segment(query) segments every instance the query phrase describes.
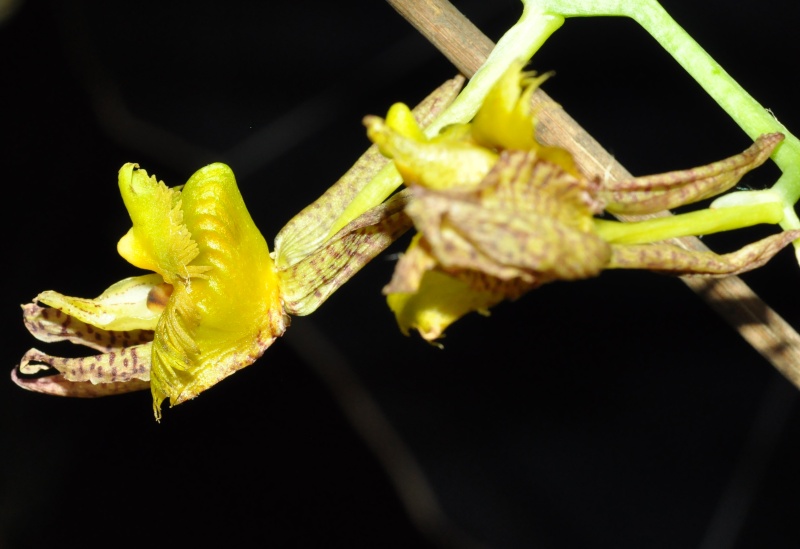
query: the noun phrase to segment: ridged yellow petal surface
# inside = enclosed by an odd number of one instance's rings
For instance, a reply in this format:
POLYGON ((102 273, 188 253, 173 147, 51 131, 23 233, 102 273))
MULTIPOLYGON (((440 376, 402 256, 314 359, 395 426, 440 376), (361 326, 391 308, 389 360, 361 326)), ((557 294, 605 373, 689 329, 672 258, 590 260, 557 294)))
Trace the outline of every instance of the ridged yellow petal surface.
POLYGON ((171 189, 135 169, 121 176, 121 188, 134 225, 120 246, 139 265, 149 265, 173 283, 174 289, 159 320, 154 339, 151 381, 155 413, 159 416, 161 403, 168 397, 173 406, 193 397, 235 371, 252 363, 285 329, 278 279, 266 242, 247 211, 232 172, 228 166, 217 163, 205 167, 195 173, 181 190, 171 189))

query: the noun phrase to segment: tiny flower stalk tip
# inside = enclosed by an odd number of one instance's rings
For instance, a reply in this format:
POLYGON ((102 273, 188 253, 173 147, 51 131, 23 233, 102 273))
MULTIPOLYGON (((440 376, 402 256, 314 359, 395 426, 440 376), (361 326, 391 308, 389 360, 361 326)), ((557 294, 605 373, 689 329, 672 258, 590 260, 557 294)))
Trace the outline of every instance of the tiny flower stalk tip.
POLYGON ((471 311, 483 313, 504 299, 514 299, 547 282, 593 277, 608 269, 627 268, 686 275, 731 275, 758 267, 800 235, 800 230, 784 231, 728 254, 684 250, 666 241, 670 238, 736 229, 760 223, 780 224, 784 208, 778 199, 733 207, 721 207, 639 222, 610 221, 604 213, 646 214, 686 205, 717 195, 733 187, 745 173, 764 163, 783 138, 780 133, 764 134, 742 153, 701 167, 621 181, 603 181, 580 174, 567 150, 542 145, 535 140, 535 114, 531 109, 530 95, 546 78, 522 71, 522 61, 512 65, 488 95, 471 123, 443 129, 439 135, 427 139, 396 114, 404 109, 393 105, 391 118, 365 117, 368 136, 398 168, 412 197, 405 209, 417 232, 405 254, 401 256, 384 293, 403 333, 415 328, 427 341, 436 342, 451 323, 471 311))

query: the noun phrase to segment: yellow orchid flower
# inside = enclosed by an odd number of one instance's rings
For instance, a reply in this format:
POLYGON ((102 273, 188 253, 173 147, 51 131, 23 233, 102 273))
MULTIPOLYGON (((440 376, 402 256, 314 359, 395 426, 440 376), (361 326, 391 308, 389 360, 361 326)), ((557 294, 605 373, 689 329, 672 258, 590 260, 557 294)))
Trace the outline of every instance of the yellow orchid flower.
MULTIPOLYGON (((62 390, 75 390, 87 395, 138 389, 149 379, 156 417, 160 417, 160 404, 168 397, 173 406, 192 398, 232 373, 254 361, 285 329, 289 322, 281 305, 278 275, 266 243, 250 217, 229 166, 214 163, 196 172, 180 190, 166 185, 129 162, 119 171, 119 187, 134 226, 118 243, 119 254, 135 266, 157 273, 119 281, 94 300, 67 297, 55 292, 43 292, 34 301, 51 307, 47 309, 31 303, 24 311, 26 324, 35 336, 47 340, 66 339, 96 348, 103 353, 89 358, 56 359, 32 349, 20 365, 23 373, 35 364, 47 364, 61 372, 62 377, 50 380, 62 390), (78 383, 71 389, 65 382, 78 383)), ((33 386, 44 389, 44 381, 33 386)))
POLYGON ((523 63, 518 61, 497 82, 470 125, 427 139, 411 126, 402 106, 394 105, 385 121, 375 116, 364 117, 368 136, 397 165, 412 196, 406 210, 418 232, 406 253, 398 261, 392 280, 383 290, 404 334, 415 328, 428 341, 435 342, 451 323, 473 310, 488 315, 488 309, 504 299, 514 299, 543 284, 555 280, 575 280, 595 276, 605 269, 634 268, 670 273, 717 276, 735 274, 758 267, 800 235, 800 231, 784 231, 729 254, 689 251, 664 241, 672 237, 704 234, 762 223, 779 223, 784 216, 779 199, 755 205, 710 209, 651 220, 625 223, 601 218, 603 213, 636 214, 653 213, 702 200, 730 189, 748 171, 762 164, 784 137, 780 134, 763 135, 743 153, 703 167, 622 181, 602 181, 581 175, 567 150, 540 145, 534 138, 535 119, 530 106, 531 93, 545 78, 521 71, 523 63))
MULTIPOLYGON (((130 162, 119 171, 119 188, 133 225, 117 244, 120 255, 133 265, 153 273, 120 280, 94 299, 73 298, 48 290, 23 307, 23 320, 30 333, 43 342, 68 341, 99 351, 98 355, 75 358, 54 357, 32 348, 11 375, 18 385, 36 392, 68 396, 93 397, 151 388, 155 418, 160 419, 162 402, 168 398, 172 406, 188 401, 238 370, 253 363, 289 326, 289 315, 309 315, 371 259, 412 226, 404 211, 409 193, 402 192, 381 203, 362 206, 354 218, 342 221, 341 214, 387 161, 373 145, 333 187, 294 218, 277 234, 273 254, 250 216, 229 166, 218 163, 201 168, 181 187, 169 187, 130 162)), ((464 81, 460 76, 443 84, 414 110, 415 124, 427 125, 454 99, 464 81)))

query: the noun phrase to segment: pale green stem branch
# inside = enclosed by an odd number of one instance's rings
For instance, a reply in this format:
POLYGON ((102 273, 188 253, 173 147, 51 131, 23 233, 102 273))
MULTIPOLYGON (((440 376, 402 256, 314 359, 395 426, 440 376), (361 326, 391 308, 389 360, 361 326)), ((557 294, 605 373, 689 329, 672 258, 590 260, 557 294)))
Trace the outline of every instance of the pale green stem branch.
POLYGON ((530 59, 553 33, 564 24, 564 16, 546 13, 531 3, 525 3, 523 12, 518 22, 506 32, 489 55, 486 61, 470 80, 466 87, 449 108, 444 111, 425 131, 428 137, 435 136, 445 126, 455 123, 467 123, 474 117, 488 92, 494 84, 512 63, 520 59, 530 59))
POLYGON ((638 244, 655 242, 680 237, 706 235, 765 223, 772 224, 778 223, 783 217, 782 204, 775 202, 752 205, 736 206, 718 209, 706 209, 667 217, 663 217, 631 222, 623 222, 600 219, 594 220, 596 230, 601 237, 611 243, 628 244, 638 244))
MULTIPOLYGON (((649 33, 703 88, 753 140, 763 133, 780 132, 785 135, 785 141, 775 149, 772 158, 783 173, 772 189, 784 201, 784 217, 780 224, 785 229, 800 229, 800 221, 794 207, 800 198, 800 141, 725 71, 666 11, 656 0, 522 0, 527 4, 534 4, 542 11, 567 17, 586 16, 622 16, 632 18, 649 33)), ((795 241, 796 256, 800 262, 800 241, 795 241)))

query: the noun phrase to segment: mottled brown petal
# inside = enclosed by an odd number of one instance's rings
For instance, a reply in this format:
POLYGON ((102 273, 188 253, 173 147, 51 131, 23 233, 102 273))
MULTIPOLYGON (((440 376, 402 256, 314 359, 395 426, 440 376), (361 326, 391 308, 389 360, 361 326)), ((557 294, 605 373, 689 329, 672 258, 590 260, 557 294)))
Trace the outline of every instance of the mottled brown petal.
POLYGON ((537 287, 546 281, 543 276, 533 282, 529 282, 520 278, 514 278, 506 280, 501 279, 480 271, 460 269, 448 272, 444 272, 464 283, 474 292, 485 292, 494 296, 499 296, 503 299, 514 300, 537 287))
POLYGON ((746 246, 735 252, 722 254, 706 251, 692 251, 668 244, 612 245, 613 254, 608 268, 643 269, 671 274, 686 275, 724 276, 738 274, 761 267, 778 252, 794 240, 800 237, 800 230, 793 230, 770 236, 746 246))
MULTIPOLYGON (((494 296, 494 303, 503 299, 515 299, 538 285, 540 281, 525 277, 515 276, 507 279, 503 279, 481 271, 462 268, 455 268, 447 269, 437 263, 436 259, 430 250, 428 242, 418 233, 406 252, 401 256, 396 265, 390 283, 385 286, 382 291, 383 295, 400 294, 411 294, 420 291, 420 285, 428 272, 433 271, 439 272, 466 284, 471 292, 484 292, 488 295, 494 296)), ((480 296, 477 301, 486 302, 486 296, 480 296)), ((465 300, 469 301, 473 297, 465 295, 465 300)), ((458 294, 450 288, 450 292, 453 296, 458 294)), ((513 275, 520 274, 517 269, 513 275)))
POLYGON ((502 154, 496 165, 476 192, 452 190, 436 191, 413 186, 414 200, 407 209, 418 231, 424 235, 425 243, 444 271, 454 275, 461 269, 483 273, 506 281, 517 280, 528 285, 536 285, 555 279, 579 279, 596 275, 605 265, 610 255, 609 244, 592 232, 593 203, 589 191, 592 183, 576 179, 556 164, 538 159, 534 153, 507 152, 502 154))
POLYGON ((121 382, 98 384, 94 384, 90 382, 74 382, 66 380, 62 374, 58 374, 41 377, 21 377, 14 368, 11 374, 12 381, 21 388, 34 392, 56 396, 84 398, 93 398, 109 396, 150 389, 149 381, 134 379, 128 382, 121 382))
POLYGON ((506 210, 488 209, 479 204, 449 202, 446 211, 442 213, 438 226, 426 223, 423 219, 433 209, 431 200, 421 199, 413 205, 416 213, 428 208, 419 218, 415 217, 415 223, 429 242, 435 256, 446 271, 463 268, 479 271, 506 280, 518 278, 530 284, 546 282, 555 279, 573 280, 595 276, 605 265, 610 255, 609 245, 593 233, 580 231, 551 218, 532 215, 516 215, 506 210))
POLYGON ((22 305, 24 323, 29 332, 40 341, 46 342, 69 341, 73 343, 83 345, 99 351, 105 352, 128 346, 150 342, 153 338, 153 330, 110 331, 97 328, 76 319, 54 308, 42 307, 34 303, 22 305))
MULTIPOLYGON (((372 145, 342 177, 319 198, 290 220, 279 232, 275 239, 274 255, 278 269, 285 269, 302 260, 317 249, 329 235, 330 229, 358 193, 389 161, 379 151, 376 145, 372 145)), ((425 127, 449 105, 462 87, 465 78, 459 76, 446 82, 422 101, 413 111, 414 115, 421 127, 425 127)))
MULTIPOLYGON (((504 151, 500 156, 495 166, 482 182, 477 195, 478 202, 489 208, 501 208, 516 212, 522 215, 527 214, 550 217, 571 226, 590 231, 592 225, 591 216, 603 211, 603 204, 595 198, 599 186, 597 182, 581 176, 577 177, 573 175, 559 163, 548 160, 535 151, 504 151)), ((564 153, 559 162, 571 162, 573 158, 563 149, 555 149, 564 153)))
POLYGON ((395 195, 384 203, 370 210, 343 228, 322 247, 290 267, 279 271, 281 282, 281 293, 286 312, 293 315, 302 316, 313 312, 337 289, 354 275, 372 259, 384 250, 413 225, 403 210, 410 198, 410 193, 406 190, 395 195))
POLYGON ((135 379, 146 381, 150 379, 151 343, 121 349, 113 352, 85 357, 67 358, 51 356, 36 349, 30 349, 23 357, 19 365, 19 372, 25 375, 39 374, 44 370, 51 369, 60 372, 68 382, 90 382, 95 384, 125 382, 135 379))
POLYGON ((714 163, 691 169, 604 183, 598 196, 606 205, 606 210, 616 214, 640 214, 653 213, 692 203, 721 193, 733 187, 745 173, 763 164, 769 157, 776 146, 784 139, 784 135, 780 133, 763 134, 747 149, 742 153, 714 163))

